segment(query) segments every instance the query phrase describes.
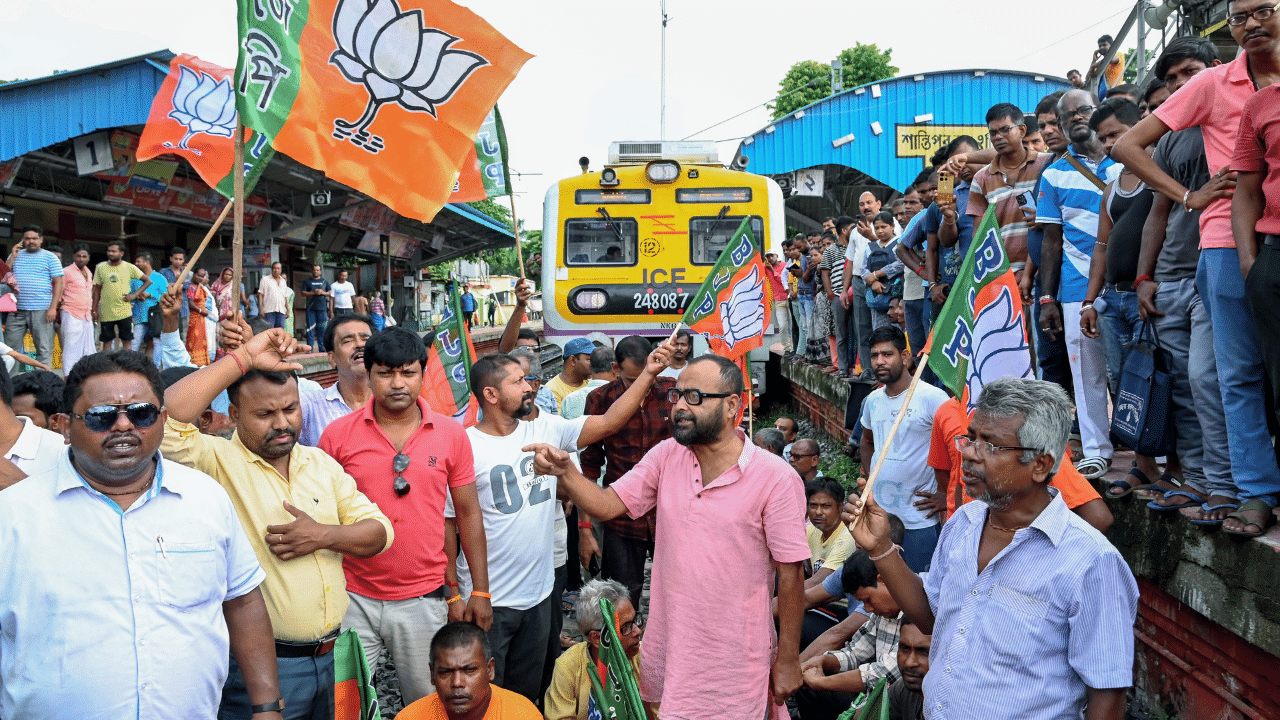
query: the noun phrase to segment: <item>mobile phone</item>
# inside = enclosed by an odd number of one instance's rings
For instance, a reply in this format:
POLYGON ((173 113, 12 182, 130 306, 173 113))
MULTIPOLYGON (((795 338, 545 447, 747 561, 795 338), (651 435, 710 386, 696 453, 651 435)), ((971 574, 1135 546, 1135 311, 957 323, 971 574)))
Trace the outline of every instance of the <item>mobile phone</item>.
POLYGON ((954 174, 949 171, 941 168, 938 172, 938 178, 936 198, 939 201, 945 200, 954 202, 955 198, 954 189, 955 178, 954 174))

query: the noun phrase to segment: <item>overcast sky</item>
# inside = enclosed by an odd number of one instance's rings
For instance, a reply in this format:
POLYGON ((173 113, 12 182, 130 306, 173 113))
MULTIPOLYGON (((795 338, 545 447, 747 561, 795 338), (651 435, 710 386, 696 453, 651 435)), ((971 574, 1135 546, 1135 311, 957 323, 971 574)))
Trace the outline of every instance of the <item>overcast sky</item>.
MULTIPOLYGON (((769 116, 763 106, 702 133, 703 129, 770 100, 790 65, 808 59, 826 62, 858 41, 890 49, 902 74, 975 67, 1013 69, 1062 76, 1073 66, 1084 70, 1099 34, 1116 34, 1132 4, 1121 0, 1078 0, 1072 3, 960 3, 938 0, 883 3, 813 0, 783 4, 721 0, 668 0, 666 139, 735 140, 719 144, 722 162, 731 159, 737 139, 766 125, 769 116), (1051 18, 1044 9, 1069 10, 1070 14, 1051 18)), ((512 169, 527 174, 515 180, 518 209, 528 228, 541 227, 542 198, 550 183, 578 172, 577 159, 585 154, 598 170, 611 141, 659 138, 660 57, 660 0, 585 1, 577 0, 471 0, 464 3, 533 56, 499 102, 507 129, 512 169)), ((106 62, 165 48, 231 67, 235 61, 235 4, 230 0, 4 0, 0 21, 0 78, 32 78, 106 62)))

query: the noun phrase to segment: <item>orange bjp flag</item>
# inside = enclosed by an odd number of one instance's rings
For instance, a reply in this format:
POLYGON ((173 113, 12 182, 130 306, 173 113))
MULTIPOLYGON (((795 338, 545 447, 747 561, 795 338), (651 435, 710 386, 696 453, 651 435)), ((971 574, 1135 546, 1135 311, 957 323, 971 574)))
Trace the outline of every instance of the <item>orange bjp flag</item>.
POLYGON ((256 0, 238 0, 241 43, 237 74, 238 105, 246 125, 267 135, 278 151, 382 202, 403 216, 429 222, 448 200, 485 117, 530 56, 469 10, 444 0, 302 0, 292 3, 267 3, 256 0))
MULTIPOLYGON (((205 183, 227 197, 232 195, 234 152, 233 140, 237 117, 231 70, 184 53, 170 61, 170 70, 157 93, 136 151, 136 158, 140 162, 165 154, 177 155, 188 161, 205 183)), ((246 141, 246 191, 251 190, 273 154, 264 136, 250 134, 246 141)))

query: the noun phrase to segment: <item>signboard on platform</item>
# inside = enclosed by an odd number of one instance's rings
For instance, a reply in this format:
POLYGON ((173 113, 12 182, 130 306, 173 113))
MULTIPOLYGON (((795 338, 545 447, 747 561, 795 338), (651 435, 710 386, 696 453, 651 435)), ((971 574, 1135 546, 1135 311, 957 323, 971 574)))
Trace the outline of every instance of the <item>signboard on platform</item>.
POLYGON ((989 147, 989 129, 985 125, 895 124, 895 141, 896 157, 901 158, 921 157, 926 164, 930 156, 959 136, 968 135, 976 139, 981 148, 989 147))

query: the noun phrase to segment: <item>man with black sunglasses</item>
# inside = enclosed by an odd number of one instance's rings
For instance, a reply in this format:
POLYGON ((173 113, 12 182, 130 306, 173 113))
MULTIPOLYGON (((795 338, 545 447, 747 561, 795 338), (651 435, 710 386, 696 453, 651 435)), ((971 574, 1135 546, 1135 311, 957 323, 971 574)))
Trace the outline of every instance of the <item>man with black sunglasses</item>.
POLYGON ((641 657, 640 689, 643 701, 661 703, 664 717, 737 718, 787 718, 785 700, 802 685, 799 648, 804 601, 803 562, 812 557, 804 531, 806 505, 801 482, 784 460, 754 446, 736 426, 744 388, 742 370, 731 360, 707 353, 690 361, 670 393, 673 438, 656 445, 632 470, 605 489, 583 476, 563 449, 547 444, 530 445, 536 471, 556 478, 563 495, 596 518, 637 517, 660 505, 649 617, 641 657), (769 598, 777 580, 778 626, 777 636, 769 598), (716 688, 715 703, 708 703, 706 688, 716 688), (728 632, 717 618, 733 619, 728 632), (732 658, 732 662, 705 662, 709 658, 732 658))
POLYGON ((485 532, 477 496, 471 444, 459 422, 431 410, 421 395, 428 349, 418 335, 401 327, 391 327, 375 333, 364 346, 363 361, 372 397, 364 406, 329 423, 318 444, 356 478, 357 486, 383 509, 399 529, 395 545, 377 558, 346 558, 344 565, 351 604, 344 623, 358 632, 370 667, 376 667, 384 652, 390 653, 406 705, 432 693, 431 642, 437 631, 447 623, 449 607, 462 607, 462 618, 487 629, 491 621, 485 532), (474 565, 475 588, 465 599, 447 580, 445 498, 453 499, 463 552, 474 565))
POLYGON ((0 685, 0 716, 7 718, 53 718, 89 712, 100 717, 213 718, 217 710, 230 654, 244 670, 255 720, 281 720, 270 620, 259 586, 265 576, 226 493, 205 475, 158 455, 164 418, 159 371, 141 352, 94 353, 81 359, 68 375, 63 398, 71 413, 62 433, 70 447, 59 452, 55 469, 28 478, 0 494, 0 685))
MULTIPOLYGON (((488 544, 488 561, 493 599, 493 623, 489 633, 496 663, 496 683, 539 703, 553 613, 561 612, 553 603, 555 576, 553 561, 555 515, 560 506, 556 499, 555 478, 535 472, 532 452, 524 448, 539 443, 571 452, 616 432, 635 413, 658 374, 664 369, 675 348, 668 341, 648 355, 645 368, 626 393, 602 415, 585 415, 572 421, 543 411, 534 421, 523 421, 534 409, 534 393, 519 362, 506 355, 488 355, 473 364, 472 390, 483 411, 482 421, 466 431, 476 451, 474 470, 488 544)), ((458 575, 465 585, 468 573, 472 558, 458 558, 458 575)), ((446 518, 455 514, 455 508, 446 506, 446 518)))
MULTIPOLYGON (((280 329, 270 329, 235 347, 221 359, 170 386, 164 396, 169 415, 161 448, 167 458, 212 475, 226 490, 267 576, 262 591, 270 615, 286 718, 332 718, 334 711, 334 645, 349 603, 342 566, 343 556, 370 557, 389 548, 393 538, 392 522, 363 494, 339 463, 320 450, 295 443, 302 417, 297 384, 292 372, 300 367, 287 359, 306 348, 280 329), (202 434, 194 424, 224 387, 230 399, 229 415, 238 427, 231 440, 202 434)), ((257 711, 246 690, 251 677, 234 662, 223 692, 220 714, 225 717, 247 717, 257 711)), ((177 315, 176 303, 164 302, 164 313, 177 315)), ((251 332, 239 318, 241 336, 250 338, 251 332)))

